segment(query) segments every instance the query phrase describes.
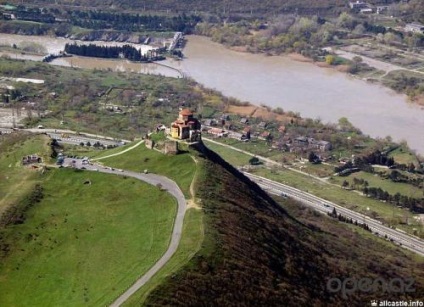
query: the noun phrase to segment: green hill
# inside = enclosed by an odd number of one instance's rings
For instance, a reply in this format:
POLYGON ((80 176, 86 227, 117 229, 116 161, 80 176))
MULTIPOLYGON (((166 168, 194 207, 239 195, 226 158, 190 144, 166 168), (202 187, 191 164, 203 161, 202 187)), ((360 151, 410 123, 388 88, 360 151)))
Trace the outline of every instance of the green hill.
POLYGON ((49 149, 47 136, 13 134, 0 137, 0 201, 6 213, 0 218, 0 306, 104 306, 110 303, 152 266, 162 255, 168 247, 177 208, 175 199, 157 187, 149 185, 133 178, 64 168, 58 169, 50 167, 36 169, 20 165, 21 155, 37 153, 41 155, 49 149))
POLYGON ((422 260, 418 260, 402 251, 370 235, 359 235, 346 227, 321 216, 312 224, 293 217, 262 190, 213 152, 201 146, 199 157, 200 170, 197 195, 201 200, 205 216, 205 239, 199 252, 184 268, 153 291, 144 304, 148 306, 301 306, 347 305, 352 306, 365 306, 373 299, 411 299, 424 297, 424 265, 422 260), (349 296, 349 300, 344 300, 340 293, 331 293, 325 289, 328 280, 335 277, 340 279, 349 278, 381 278, 386 279, 415 277, 416 292, 408 295, 393 293, 389 295, 380 291, 374 293, 356 292, 349 296), (331 224, 324 227, 325 223, 331 224))

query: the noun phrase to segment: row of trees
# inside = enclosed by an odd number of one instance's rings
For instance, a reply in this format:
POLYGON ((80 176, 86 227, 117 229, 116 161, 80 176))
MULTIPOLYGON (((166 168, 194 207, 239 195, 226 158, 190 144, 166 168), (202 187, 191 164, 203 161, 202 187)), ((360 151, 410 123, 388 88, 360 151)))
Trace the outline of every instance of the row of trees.
POLYGON ((135 48, 129 45, 125 45, 121 47, 117 46, 101 46, 93 44, 85 45, 78 45, 76 43, 72 44, 65 44, 65 52, 71 54, 83 56, 93 57, 108 58, 124 58, 132 61, 141 62, 145 62, 149 60, 149 58, 141 53, 141 50, 135 48))
POLYGON ((348 218, 340 214, 341 213, 337 214, 337 212, 335 208, 333 208, 332 213, 328 212, 327 215, 333 218, 337 219, 342 222, 347 223, 354 224, 352 225, 358 226, 366 230, 371 232, 372 231, 369 226, 365 223, 358 223, 358 221, 356 219, 354 222, 352 218, 348 218))
POLYGON ((191 33, 196 25, 201 19, 199 16, 182 14, 177 16, 155 15, 143 15, 137 14, 117 13, 101 11, 67 11, 72 24, 86 28, 95 29, 103 29, 112 28, 116 30, 135 31, 147 30, 150 31, 177 31, 187 33, 191 33))
MULTIPOLYGON (((394 205, 400 206, 406 208, 408 208, 411 212, 424 213, 424 199, 415 198, 406 196, 399 193, 391 194, 384 190, 380 188, 373 187, 369 187, 369 183, 365 180, 360 178, 353 178, 353 182, 351 185, 352 188, 360 190, 367 196, 376 199, 388 202, 394 205)), ((344 180, 341 186, 345 188, 349 186, 349 182, 346 180, 344 180)))

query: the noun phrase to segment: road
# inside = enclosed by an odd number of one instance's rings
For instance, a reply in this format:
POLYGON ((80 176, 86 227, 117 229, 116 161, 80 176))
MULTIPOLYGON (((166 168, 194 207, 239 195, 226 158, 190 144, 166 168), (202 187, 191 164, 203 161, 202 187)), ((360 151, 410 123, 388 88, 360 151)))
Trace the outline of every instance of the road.
POLYGON ((424 72, 422 72, 416 69, 411 69, 390 63, 375 59, 365 56, 349 51, 338 49, 328 48, 324 48, 324 49, 332 51, 337 55, 347 59, 351 60, 355 57, 359 57, 362 58, 362 62, 366 64, 379 70, 381 70, 385 72, 385 74, 379 78, 381 79, 391 72, 391 71, 402 70, 409 71, 415 73, 424 74, 424 72))
POLYGON ((170 242, 167 250, 161 258, 141 277, 125 292, 110 305, 113 307, 117 307, 124 303, 125 301, 145 284, 168 262, 177 250, 181 237, 184 218, 187 204, 183 193, 175 182, 163 176, 152 174, 146 174, 123 170, 116 170, 112 168, 101 166, 96 164, 90 165, 91 164, 82 165, 82 159, 65 158, 64 165, 73 165, 73 167, 81 169, 83 167, 88 171, 96 171, 104 173, 112 174, 131 177, 138 179, 155 186, 159 184, 169 193, 177 199, 178 207, 170 242))
POLYGON ((407 234, 399 230, 391 228, 382 224, 381 222, 364 215, 348 209, 323 199, 289 186, 258 176, 245 172, 242 173, 256 183, 262 188, 270 193, 277 195, 281 195, 283 193, 322 213, 326 214, 333 211, 334 207, 338 213, 359 223, 366 223, 373 232, 383 237, 387 236, 388 239, 392 239, 395 243, 400 244, 405 248, 410 250, 424 257, 424 240, 407 234))

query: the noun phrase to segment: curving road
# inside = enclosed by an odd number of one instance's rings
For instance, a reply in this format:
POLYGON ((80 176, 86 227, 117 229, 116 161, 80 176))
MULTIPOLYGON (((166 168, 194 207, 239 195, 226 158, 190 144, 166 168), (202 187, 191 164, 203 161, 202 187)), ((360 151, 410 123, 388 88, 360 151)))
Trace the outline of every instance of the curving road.
POLYGON ((141 277, 126 291, 111 304, 112 307, 117 307, 124 303, 125 301, 145 284, 168 262, 177 250, 181 237, 184 218, 187 204, 183 193, 175 182, 163 176, 152 174, 146 174, 123 170, 116 170, 112 168, 95 165, 83 165, 81 159, 76 159, 66 158, 63 165, 74 165, 74 167, 79 168, 85 167, 86 170, 131 177, 138 179, 155 186, 159 184, 169 193, 177 199, 178 207, 170 242, 167 250, 161 258, 141 277))
POLYGON ((263 177, 244 172, 242 173, 256 183, 262 188, 270 193, 277 195, 281 195, 283 193, 324 214, 333 212, 332 211, 334 207, 337 212, 359 223, 366 223, 373 232, 383 237, 387 236, 387 238, 407 249, 408 249, 424 257, 424 240, 401 231, 401 230, 391 228, 382 224, 381 222, 364 215, 348 209, 334 203, 297 189, 271 180, 263 177))

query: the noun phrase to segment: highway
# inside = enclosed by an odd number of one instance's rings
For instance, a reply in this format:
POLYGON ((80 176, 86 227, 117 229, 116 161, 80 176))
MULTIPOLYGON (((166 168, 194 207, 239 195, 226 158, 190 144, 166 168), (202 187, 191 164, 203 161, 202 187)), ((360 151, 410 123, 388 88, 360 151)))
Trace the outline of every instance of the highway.
POLYGON ((281 196, 284 193, 306 205, 324 214, 331 213, 334 207, 338 213, 359 223, 366 223, 372 231, 382 237, 388 236, 387 238, 407 249, 408 249, 424 257, 424 240, 414 236, 405 233, 396 229, 391 228, 382 224, 381 222, 364 215, 348 209, 308 193, 286 185, 270 180, 266 178, 251 174, 247 172, 243 172, 245 175, 269 193, 281 196))

